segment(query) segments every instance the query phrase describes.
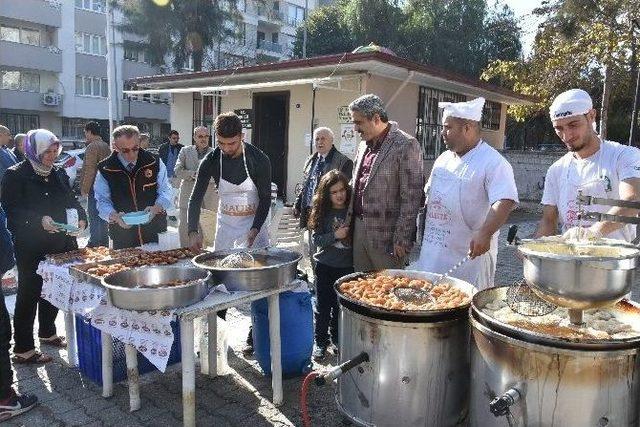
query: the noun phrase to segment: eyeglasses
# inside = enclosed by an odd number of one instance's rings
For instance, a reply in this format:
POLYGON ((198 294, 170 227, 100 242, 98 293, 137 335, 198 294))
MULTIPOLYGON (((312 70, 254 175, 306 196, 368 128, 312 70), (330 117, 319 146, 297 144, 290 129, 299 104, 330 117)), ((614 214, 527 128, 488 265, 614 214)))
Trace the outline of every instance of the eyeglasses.
POLYGON ((137 152, 141 149, 140 148, 138 145, 137 147, 129 148, 123 148, 117 147, 119 152, 123 154, 127 154, 131 152, 137 152))

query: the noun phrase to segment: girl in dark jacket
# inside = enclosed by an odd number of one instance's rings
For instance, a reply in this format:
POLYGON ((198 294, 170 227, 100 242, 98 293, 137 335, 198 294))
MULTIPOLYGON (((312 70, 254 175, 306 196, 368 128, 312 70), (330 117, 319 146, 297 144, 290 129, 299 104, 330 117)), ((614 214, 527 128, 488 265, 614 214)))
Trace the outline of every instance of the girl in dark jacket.
POLYGON ((78 214, 78 226, 81 231, 86 227, 86 215, 70 189, 68 177, 64 169, 55 167, 54 162, 61 151, 61 145, 57 137, 45 128, 29 131, 25 139, 25 154, 26 160, 8 169, 1 183, 0 199, 7 216, 8 227, 13 235, 18 273, 18 291, 16 301, 14 320, 14 362, 19 363, 45 363, 52 360, 51 356, 38 352, 35 347, 33 332, 34 319, 38 308, 39 334, 40 343, 58 347, 66 347, 65 339, 56 334, 55 321, 58 309, 40 297, 42 286, 42 277, 36 273, 39 264, 47 254, 54 254, 77 249, 76 238, 61 231, 54 223, 67 223, 67 209, 76 209, 78 214))

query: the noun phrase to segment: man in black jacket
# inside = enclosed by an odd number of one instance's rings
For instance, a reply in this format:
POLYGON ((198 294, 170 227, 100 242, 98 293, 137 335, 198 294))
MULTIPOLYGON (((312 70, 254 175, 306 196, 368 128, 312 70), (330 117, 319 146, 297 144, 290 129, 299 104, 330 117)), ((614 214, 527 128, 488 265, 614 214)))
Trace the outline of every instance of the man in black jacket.
POLYGON ((300 228, 306 228, 311 206, 312 198, 318 183, 323 174, 335 169, 340 171, 346 175, 349 180, 351 179, 353 166, 353 161, 336 149, 333 144, 334 140, 334 135, 331 129, 327 127, 320 127, 315 129, 314 134, 314 140, 316 152, 307 159, 305 163, 302 190, 295 200, 294 207, 294 216, 300 218, 300 228))
MULTIPOLYGON (((175 176, 174 168, 177 161, 179 152, 184 146, 178 142, 180 138, 178 131, 174 130, 171 130, 168 135, 169 142, 161 145, 158 152, 160 158, 166 167, 170 183, 174 189, 178 188, 181 180, 175 176)), ((169 219, 176 222, 176 217, 170 215, 169 219)))
POLYGON ((139 138, 140 134, 137 126, 123 125, 113 131, 114 150, 111 155, 99 163, 94 188, 98 212, 101 218, 109 222, 109 234, 113 242, 113 248, 118 249, 138 246, 152 242, 158 242, 158 234, 166 229, 166 210, 172 206, 173 195, 167 175, 167 170, 163 163, 150 153, 140 148, 139 138), (130 226, 124 223, 122 214, 143 210, 149 212, 151 216, 150 221, 143 225, 130 226))

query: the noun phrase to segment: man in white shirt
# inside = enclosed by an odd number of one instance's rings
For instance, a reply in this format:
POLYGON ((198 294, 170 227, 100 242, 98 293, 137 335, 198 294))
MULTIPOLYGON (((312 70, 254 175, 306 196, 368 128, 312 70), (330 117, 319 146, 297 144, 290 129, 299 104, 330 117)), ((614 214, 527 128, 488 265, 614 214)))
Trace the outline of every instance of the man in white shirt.
MULTIPOLYGON (((624 240, 628 242, 635 238, 635 226, 606 221, 595 222, 583 221, 583 230, 579 229, 577 196, 580 189, 585 196, 632 201, 638 201, 640 194, 640 150, 611 141, 602 140, 594 130, 596 112, 593 108, 591 97, 584 90, 572 89, 561 94, 555 99, 550 108, 550 115, 555 132, 570 151, 552 165, 547 172, 542 200, 543 208, 543 216, 536 233, 536 237, 548 236, 557 234, 559 222, 565 239, 594 239, 602 237, 624 240)), ((638 211, 633 209, 592 205, 584 208, 587 211, 626 216, 636 216, 638 211)))
POLYGON ((425 189, 427 197, 425 227, 420 256, 414 268, 435 273, 444 273, 469 254, 472 259, 464 264, 453 275, 468 282, 480 289, 493 286, 497 254, 497 241, 500 227, 506 220, 518 202, 518 195, 511 165, 493 148, 480 138, 480 127, 484 98, 479 98, 471 101, 458 103, 443 102, 438 105, 444 109, 442 137, 448 149, 435 162, 425 189))

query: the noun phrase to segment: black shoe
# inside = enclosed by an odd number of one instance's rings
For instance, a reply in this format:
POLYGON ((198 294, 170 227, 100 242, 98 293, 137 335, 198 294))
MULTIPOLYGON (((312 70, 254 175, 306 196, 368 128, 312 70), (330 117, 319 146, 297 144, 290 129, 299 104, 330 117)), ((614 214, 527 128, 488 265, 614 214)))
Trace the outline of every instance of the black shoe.
POLYGON ((10 419, 28 411, 34 407, 38 402, 38 398, 34 395, 27 394, 19 395, 12 391, 12 395, 8 398, 0 401, 0 422, 10 419))
POLYGON ((316 359, 323 359, 325 356, 327 351, 327 347, 325 346, 315 346, 313 353, 313 358, 316 359))
POLYGON ((254 348, 252 344, 248 344, 242 349, 242 353, 245 357, 254 355, 254 348))
POLYGON ((173 221, 177 221, 177 217, 175 216, 168 216, 168 220, 173 221))

